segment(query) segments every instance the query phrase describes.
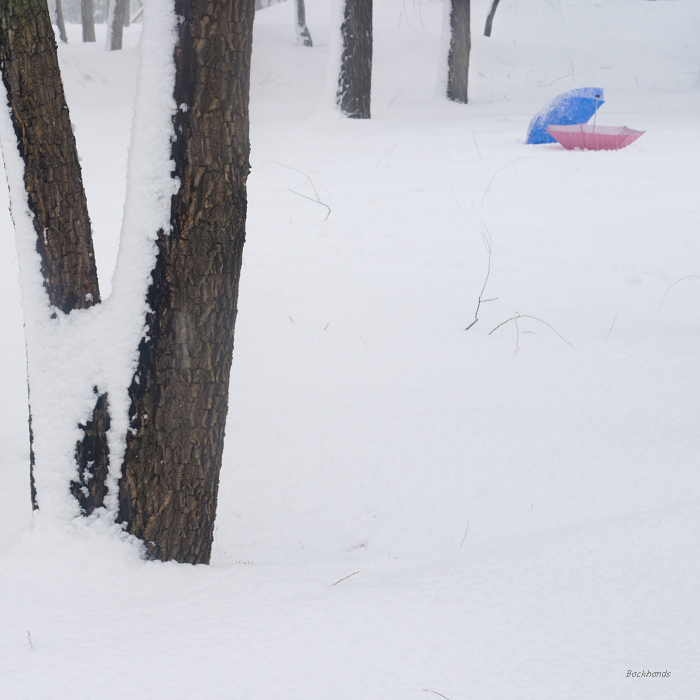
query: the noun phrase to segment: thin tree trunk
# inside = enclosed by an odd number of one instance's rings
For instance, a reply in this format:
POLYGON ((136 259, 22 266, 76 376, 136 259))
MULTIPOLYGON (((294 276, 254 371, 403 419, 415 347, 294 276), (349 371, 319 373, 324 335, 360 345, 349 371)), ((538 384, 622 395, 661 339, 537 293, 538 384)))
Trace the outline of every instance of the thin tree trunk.
POLYGON ((306 24, 305 13, 305 5, 304 0, 295 0, 296 28, 297 37, 299 42, 300 43, 307 47, 312 47, 313 44, 309 29, 306 24))
POLYGON ((490 38, 494 16, 500 0, 493 0, 491 8, 486 21, 484 35, 490 38))
POLYGON ((131 5, 130 0, 124 0, 125 10, 125 17, 123 25, 125 27, 129 27, 131 23, 131 5))
POLYGON ((228 402, 228 390, 246 214, 246 180, 249 170, 249 135, 248 104, 254 8, 253 0, 175 0, 175 10, 181 20, 175 54, 176 69, 175 100, 181 107, 174 118, 173 175, 181 184, 172 200, 171 230, 158 232, 158 255, 148 296, 147 335, 141 343, 138 368, 130 389, 131 419, 119 496, 119 516, 129 532, 144 540, 150 558, 205 564, 210 558, 228 402))
POLYGON ((68 43, 68 40, 65 25, 62 7, 62 0, 56 0, 56 18, 57 26, 59 30, 59 36, 60 40, 64 43, 68 43))
POLYGON ((82 32, 82 36, 83 42, 96 42, 95 33, 93 0, 81 0, 81 10, 82 32))
POLYGON ((370 118, 373 34, 372 17, 373 5, 372 0, 345 0, 341 32, 343 44, 337 98, 337 104, 345 115, 352 118, 370 118))
POLYGON ((108 48, 113 51, 122 49, 123 39, 123 29, 128 17, 128 0, 110 0, 110 4, 108 14, 108 48))
MULTIPOLYGON (((47 5, 44 0, 0 1, 0 68, 9 103, 18 150, 24 165, 24 185, 36 235, 36 249, 40 257, 43 282, 54 317, 77 309, 85 309, 99 302, 100 296, 92 242, 91 230, 78 156, 62 85, 56 51, 55 41, 47 5)), ((34 486, 34 453, 30 409, 30 475, 32 504, 37 507, 37 496, 34 486)), ((85 489, 89 492, 98 488, 93 480, 85 489)), ((106 412, 106 396, 103 406, 106 412)))
POLYGON ((470 0, 444 0, 451 3, 450 12, 450 45, 448 59, 448 71, 447 96, 450 100, 466 104, 468 100, 468 75, 471 44, 470 27, 470 0))

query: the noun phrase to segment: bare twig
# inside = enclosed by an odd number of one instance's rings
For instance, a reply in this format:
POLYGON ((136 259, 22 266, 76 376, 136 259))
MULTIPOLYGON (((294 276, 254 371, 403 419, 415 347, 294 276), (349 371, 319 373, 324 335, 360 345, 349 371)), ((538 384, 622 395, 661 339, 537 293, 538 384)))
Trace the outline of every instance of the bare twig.
POLYGON ((328 205, 321 201, 317 198, 312 198, 305 195, 289 188, 286 189, 291 192, 307 199, 311 201, 319 204, 325 207, 329 211, 324 219, 325 222, 330 215, 331 209, 328 205))
MULTIPOLYGON (((520 314, 516 312, 514 316, 497 325, 489 334, 490 335, 494 333, 499 328, 505 325, 511 321, 515 321, 516 328, 518 328, 518 319, 527 318, 537 321, 545 325, 549 328, 564 342, 571 347, 575 349, 575 346, 563 337, 552 325, 545 321, 532 315, 520 314)), ((517 346, 516 351, 517 353, 517 346)))
POLYGON ((685 280, 693 278, 696 279, 700 279, 700 276, 696 275, 688 275, 677 280, 668 288, 664 294, 662 299, 657 309, 658 311, 664 302, 667 295, 674 286, 685 280))
POLYGON ((449 698, 436 691, 429 689, 423 689, 424 692, 430 692, 435 694, 438 695, 446 700, 449 700, 449 698))
POLYGON ((460 545, 460 549, 464 543, 465 540, 468 532, 469 524, 469 520, 467 526, 467 527, 462 541, 460 545))
POLYGON ((29 645, 31 650, 34 651, 34 648, 33 643, 31 637, 30 631, 27 631, 27 636, 29 645))
POLYGON ((499 173, 513 164, 524 159, 539 158, 539 156, 523 156, 512 161, 502 167, 494 173, 486 188, 481 202, 481 206, 483 206, 486 196, 489 190, 491 185, 499 173))
POLYGON ((274 164, 299 173, 303 175, 311 186, 315 194, 315 198, 309 197, 293 190, 286 188, 291 192, 315 202, 327 208, 328 213, 323 221, 327 220, 331 213, 331 209, 328 205, 321 201, 316 187, 312 179, 309 174, 299 169, 277 161, 272 160, 264 163, 261 165, 274 164))
POLYGON ((491 301, 495 299, 485 300, 481 300, 484 292, 490 275, 492 250, 492 242, 487 228, 482 234, 482 238, 488 254, 488 261, 487 272, 483 286, 478 298, 477 306, 475 312, 475 317, 474 319, 465 330, 468 330, 478 322, 478 314, 481 304, 485 301, 491 301))
POLYGON ((616 313, 611 326, 608 332, 605 337, 608 338, 611 333, 614 327, 618 314, 616 313))
POLYGON ((473 137, 475 145, 479 159, 482 159, 476 138, 476 134, 474 129, 473 131, 473 137))
POLYGON ((374 167, 376 169, 382 161, 385 158, 389 155, 397 148, 398 144, 397 144, 393 147, 382 156, 377 162, 374 167))
POLYGON ((333 584, 333 586, 334 586, 343 581, 353 576, 360 572, 358 571, 357 571, 341 579, 333 584))

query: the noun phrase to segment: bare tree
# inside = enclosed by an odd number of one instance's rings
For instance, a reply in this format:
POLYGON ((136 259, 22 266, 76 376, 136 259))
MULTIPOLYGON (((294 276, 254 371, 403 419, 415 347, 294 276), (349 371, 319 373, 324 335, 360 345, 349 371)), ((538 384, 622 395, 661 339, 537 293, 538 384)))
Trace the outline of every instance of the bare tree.
POLYGON ((95 42, 94 9, 93 0, 81 0, 81 10, 82 34, 83 42, 95 42))
POLYGON ((108 24, 107 47, 110 50, 121 50, 123 42, 123 27, 127 24, 129 17, 129 0, 110 0, 109 4, 107 24, 108 24))
POLYGON ((466 104, 468 100, 468 74, 471 45, 470 24, 470 0, 445 0, 449 5, 449 24, 450 38, 448 60, 447 95, 450 100, 466 104))
POLYGON ((59 30, 59 36, 60 40, 64 43, 68 43, 68 40, 65 25, 63 12, 62 5, 62 0, 55 0, 56 23, 59 30))
POLYGON ((373 10, 372 0, 344 0, 343 19, 341 27, 342 47, 341 63, 337 94, 337 104, 345 115, 352 118, 370 119, 373 36, 372 14, 373 10))
POLYGON ((306 24, 305 7, 304 0, 295 0, 295 23, 298 42, 307 47, 312 47, 313 45, 312 39, 308 28, 306 24))
POLYGON ((500 0, 493 0, 492 5, 486 20, 484 35, 490 38, 494 16, 500 0))
MULTIPOLYGON (((162 176, 173 184, 169 230, 157 230, 157 250, 147 298, 150 311, 141 321, 148 330, 138 349, 138 367, 129 391, 130 425, 118 489, 118 517, 129 532, 144 540, 149 557, 191 563, 207 563, 210 557, 228 401, 228 388, 246 216, 246 180, 249 170, 249 135, 248 104, 254 4, 249 0, 173 0, 174 12, 180 19, 174 53, 174 102, 180 106, 173 118, 171 135, 173 167, 166 162, 162 176)), ((74 139, 65 102, 47 4, 40 0, 0 1, 0 67, 11 110, 13 137, 3 128, 3 157, 23 164, 22 182, 10 178, 14 223, 32 220, 46 298, 23 299, 26 308, 55 324, 76 308, 88 313, 100 300, 89 222, 74 139)), ((107 435, 111 429, 109 396, 97 393, 92 417, 79 426, 84 436, 75 449, 76 480, 66 485, 87 515, 105 504, 108 462, 107 435)), ((33 506, 41 507, 43 494, 32 487, 33 506)), ((25 259, 26 275, 34 275, 32 256, 25 259)))

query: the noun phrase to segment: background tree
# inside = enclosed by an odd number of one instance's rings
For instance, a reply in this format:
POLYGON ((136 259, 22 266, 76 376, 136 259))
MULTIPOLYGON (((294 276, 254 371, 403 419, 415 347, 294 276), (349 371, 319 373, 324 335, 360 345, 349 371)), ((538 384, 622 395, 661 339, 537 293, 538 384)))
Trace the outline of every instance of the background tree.
POLYGON ((111 0, 109 4, 107 23, 108 30, 107 39, 107 48, 110 50, 121 50, 123 42, 123 27, 127 25, 129 18, 129 0, 111 0))
POLYGON ((445 0, 447 5, 446 9, 449 13, 449 26, 450 36, 448 60, 447 96, 450 100, 466 104, 468 100, 468 74, 471 45, 470 26, 470 0, 445 0))
POLYGON ((491 33, 494 16, 500 0, 493 0, 491 8, 488 14, 485 26, 485 30, 484 32, 485 36, 490 37, 491 33))
POLYGON ((94 11, 93 0, 81 0, 81 10, 82 36, 83 42, 92 42, 96 41, 95 35, 94 16, 94 11))
POLYGON ((341 29, 342 49, 337 95, 337 103, 343 113, 348 117, 370 119, 373 36, 373 26, 372 19, 373 5, 372 0, 344 0, 341 29))
MULTIPOLYGON (((149 557, 193 563, 209 562, 228 401, 228 389, 246 213, 246 180, 249 170, 248 102, 254 4, 249 0, 152 0, 149 6, 158 24, 162 7, 169 8, 166 20, 180 18, 173 55, 174 90, 166 105, 179 105, 167 129, 152 133, 152 120, 144 121, 138 143, 150 148, 153 137, 172 149, 172 161, 163 158, 161 172, 150 172, 147 177, 167 181, 175 196, 163 201, 163 188, 154 190, 152 208, 170 207, 170 226, 148 234, 153 256, 146 318, 136 319, 136 327, 149 329, 138 347, 130 351, 139 364, 130 389, 125 385, 115 404, 130 407, 129 416, 115 416, 130 427, 123 463, 108 465, 107 439, 114 422, 106 392, 97 391, 91 417, 79 426, 84 437, 75 445, 74 481, 57 488, 70 489, 86 514, 106 504, 107 469, 122 474, 115 497, 119 518, 130 532, 146 541, 149 557)), ((23 296, 27 334, 30 394, 32 390, 35 326, 56 334, 65 315, 82 308, 87 323, 100 300, 91 236, 76 149, 62 87, 46 0, 0 0, 0 64, 11 110, 11 124, 0 128, 18 243, 25 240, 28 222, 40 259, 20 245, 20 272, 37 288, 43 284, 44 295, 23 296)), ((39 488, 31 491, 34 506, 57 500, 39 488)), ((35 470, 46 469, 54 454, 38 456, 35 470)), ((163 69, 154 67, 156 79, 162 80, 163 69)), ((40 429, 56 430, 43 419, 40 429)))
POLYGON ((60 40, 64 43, 68 43, 67 35, 66 31, 63 11, 62 4, 62 0, 55 0, 55 8, 56 22, 59 32, 59 36, 60 40))
POLYGON ((312 39, 308 28, 306 24, 305 9, 305 5, 304 0, 294 0, 295 4, 295 23, 298 41, 306 47, 312 47, 313 45, 312 39))

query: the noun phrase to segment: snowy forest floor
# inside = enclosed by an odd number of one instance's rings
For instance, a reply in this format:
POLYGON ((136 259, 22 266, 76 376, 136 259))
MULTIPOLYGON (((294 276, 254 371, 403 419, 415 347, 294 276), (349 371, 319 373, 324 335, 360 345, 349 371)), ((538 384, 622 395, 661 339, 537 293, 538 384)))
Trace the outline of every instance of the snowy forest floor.
MULTIPOLYGON (((436 95, 443 5, 439 0, 376 0, 372 121, 343 120, 327 108, 331 13, 326 0, 306 0, 313 49, 296 45, 291 1, 262 10, 256 16, 251 103, 252 172, 249 181, 249 214, 213 563, 209 568, 145 562, 134 544, 118 540, 98 524, 48 524, 29 507, 26 380, 17 262, 5 191, 0 192, 0 365, 2 392, 0 411, 0 698, 14 699, 215 698, 334 700, 481 700, 688 699, 697 693, 700 664, 700 391, 700 8, 696 0, 501 0, 490 40, 480 36, 490 1, 472 0, 471 104, 452 105, 436 95), (605 88, 597 123, 647 130, 642 139, 620 152, 567 152, 557 145, 528 146, 523 142, 530 117, 559 92, 586 85, 605 88), (642 670, 671 672, 667 678, 629 677, 642 670)), ((117 251, 138 55, 139 26, 128 28, 122 53, 79 43, 79 27, 71 25, 60 58, 89 200, 101 285, 107 293, 117 251)))

